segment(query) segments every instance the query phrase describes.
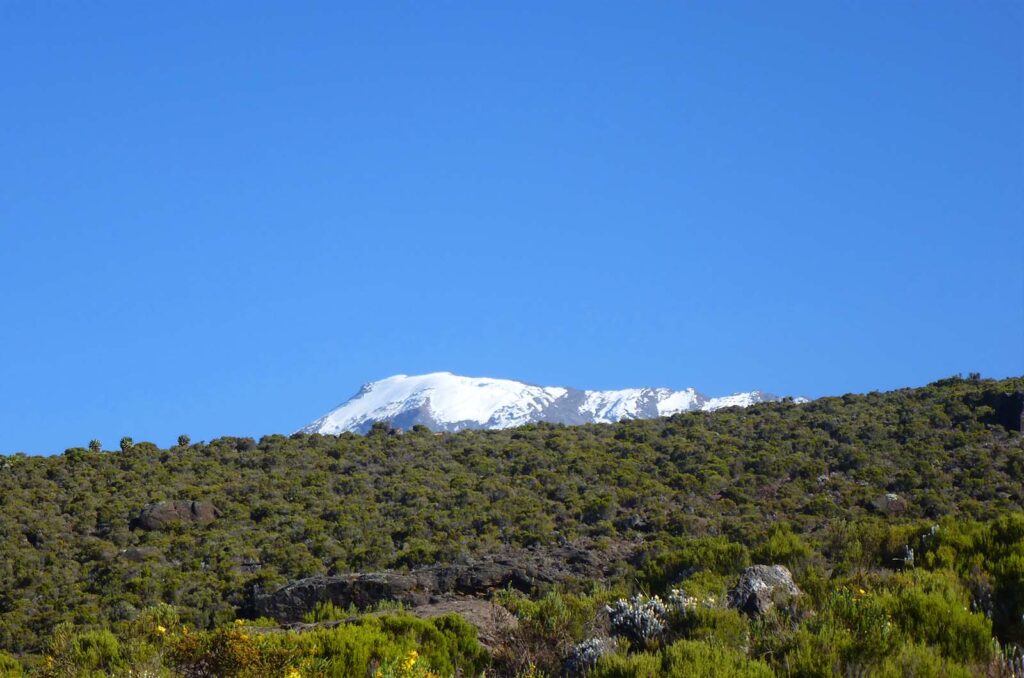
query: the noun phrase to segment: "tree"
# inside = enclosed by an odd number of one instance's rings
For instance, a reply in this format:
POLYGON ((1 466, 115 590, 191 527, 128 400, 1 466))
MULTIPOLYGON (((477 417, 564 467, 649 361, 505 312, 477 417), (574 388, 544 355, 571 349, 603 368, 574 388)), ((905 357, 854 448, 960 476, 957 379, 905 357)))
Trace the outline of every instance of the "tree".
POLYGON ((133 438, 126 436, 121 438, 120 443, 120 447, 122 451, 128 451, 134 444, 133 438))
POLYGON ((96 439, 91 439, 88 445, 89 449, 96 454, 102 450, 102 444, 100 440, 96 439))
POLYGON ((178 435, 177 441, 178 447, 188 447, 191 442, 190 436, 186 434, 178 435))

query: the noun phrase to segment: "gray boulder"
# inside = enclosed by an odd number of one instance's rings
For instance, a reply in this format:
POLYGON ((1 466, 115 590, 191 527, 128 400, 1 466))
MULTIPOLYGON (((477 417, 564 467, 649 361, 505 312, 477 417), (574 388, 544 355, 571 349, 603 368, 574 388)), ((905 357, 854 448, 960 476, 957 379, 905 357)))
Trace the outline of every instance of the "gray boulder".
POLYGON ((887 493, 876 498, 872 503, 872 507, 879 513, 889 516, 894 516, 901 515, 907 511, 908 507, 907 501, 902 497, 894 493, 887 493))
POLYGON ((742 572, 738 584, 728 592, 728 606, 752 616, 759 616, 773 609, 778 602, 797 596, 801 593, 792 578, 790 571, 783 565, 757 565, 747 568, 742 572))
POLYGON ((157 502, 147 505, 141 510, 139 516, 133 521, 132 526, 148 531, 165 529, 174 524, 192 524, 205 525, 212 522, 222 514, 213 504, 207 502, 188 500, 170 500, 157 502))

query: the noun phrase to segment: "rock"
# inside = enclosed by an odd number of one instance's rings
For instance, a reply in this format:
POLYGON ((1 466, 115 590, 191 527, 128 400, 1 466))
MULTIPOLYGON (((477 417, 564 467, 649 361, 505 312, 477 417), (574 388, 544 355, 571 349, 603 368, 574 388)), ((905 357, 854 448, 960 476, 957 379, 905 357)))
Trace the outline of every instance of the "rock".
POLYGON ((160 558, 160 550, 154 547, 130 547, 119 551, 119 557, 130 562, 140 563, 152 559, 160 558))
POLYGON ((728 594, 728 605, 752 616, 759 616, 774 608, 776 603, 786 598, 791 598, 801 593, 793 581, 790 571, 782 565, 756 565, 747 568, 742 572, 738 584, 728 594))
POLYGON ((885 515, 890 516, 900 515, 906 512, 908 505, 905 499, 894 493, 888 493, 875 499, 872 503, 872 507, 879 512, 885 515))
POLYGON ((145 506, 140 512, 139 516, 132 522, 132 526, 148 531, 165 529, 171 525, 180 523, 204 525, 210 523, 221 515, 220 511, 211 503, 191 500, 172 500, 153 503, 145 506))
POLYGON ((382 601, 398 602, 410 608, 420 607, 447 597, 459 596, 482 597, 495 590, 509 586, 525 592, 531 591, 538 585, 601 578, 612 572, 616 562, 607 555, 576 545, 567 545, 533 550, 521 549, 459 563, 423 567, 406 573, 394 572, 359 573, 312 577, 292 582, 271 593, 253 595, 245 612, 250 615, 271 617, 282 622, 298 621, 319 602, 328 601, 344 609, 351 605, 361 609, 371 608, 382 601))

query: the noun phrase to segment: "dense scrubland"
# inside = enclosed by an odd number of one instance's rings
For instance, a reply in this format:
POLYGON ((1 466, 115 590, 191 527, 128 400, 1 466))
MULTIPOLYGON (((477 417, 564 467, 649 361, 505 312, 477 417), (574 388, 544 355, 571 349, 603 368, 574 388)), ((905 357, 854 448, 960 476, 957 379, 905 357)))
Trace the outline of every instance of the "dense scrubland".
POLYGON ((540 424, 514 429, 437 435, 423 428, 401 433, 379 424, 366 436, 277 435, 193 443, 184 437, 170 450, 126 439, 119 451, 75 447, 53 457, 0 456, 0 675, 369 676, 733 676, 895 676, 1022 675, 1018 649, 1024 642, 1024 440, 1019 427, 1024 378, 997 380, 950 378, 922 388, 675 415, 671 418, 573 427, 540 424), (257 615, 258 602, 296 579, 376 572, 411 575, 441 564, 486 564, 498 557, 509 569, 529 555, 554 575, 509 577, 505 585, 467 595, 489 605, 500 624, 450 613, 433 616, 384 592, 370 605, 326 597, 294 620, 257 615), (753 610, 737 602, 736 587, 753 564, 782 565, 801 592, 773 591, 753 610), (559 546, 585 553, 595 575, 561 562, 559 546))

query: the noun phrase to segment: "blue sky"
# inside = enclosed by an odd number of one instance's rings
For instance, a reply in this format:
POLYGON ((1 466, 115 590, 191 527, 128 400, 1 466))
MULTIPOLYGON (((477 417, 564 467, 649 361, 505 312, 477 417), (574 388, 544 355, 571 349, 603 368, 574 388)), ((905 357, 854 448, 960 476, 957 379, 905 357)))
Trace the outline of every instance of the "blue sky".
POLYGON ((196 439, 293 431, 353 394, 361 383, 389 375, 443 370, 577 387, 692 386, 711 395, 755 388, 811 396, 918 385, 962 371, 997 377, 1024 374, 1024 4, 1008 2, 720 3, 413 3, 119 2, 55 3, 9 0, 0 6, 0 452, 53 453, 97 437, 113 448, 122 434, 167 445, 183 431, 196 439))

